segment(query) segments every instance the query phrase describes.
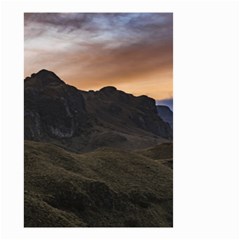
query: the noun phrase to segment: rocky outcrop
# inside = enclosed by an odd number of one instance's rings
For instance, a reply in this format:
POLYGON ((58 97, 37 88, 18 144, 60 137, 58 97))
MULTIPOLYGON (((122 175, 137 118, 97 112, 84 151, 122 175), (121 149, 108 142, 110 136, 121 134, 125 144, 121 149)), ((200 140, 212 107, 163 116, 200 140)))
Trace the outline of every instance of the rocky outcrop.
POLYGON ((46 138, 69 138, 81 134, 82 129, 86 124, 88 118, 86 112, 84 99, 80 91, 73 87, 66 84, 53 73, 46 70, 42 70, 36 74, 34 74, 29 78, 25 79, 24 86, 24 116, 25 138, 39 140, 46 138))
POLYGON ((98 91, 91 91, 87 92, 79 90, 72 86, 66 84, 54 73, 46 70, 42 70, 26 78, 24 82, 24 133, 25 139, 39 141, 52 141, 56 143, 60 143, 68 147, 80 149, 89 146, 95 148, 102 146, 117 146, 122 145, 126 146, 127 139, 125 135, 143 136, 147 134, 153 139, 160 137, 168 139, 172 139, 172 129, 158 116, 155 104, 155 100, 145 96, 136 97, 130 94, 118 90, 114 87, 105 87, 98 91))
POLYGON ((118 128, 124 128, 129 130, 127 131, 132 131, 135 129, 140 129, 168 139, 172 139, 172 131, 168 124, 167 124, 158 116, 157 109, 155 104, 155 100, 146 96, 142 96, 136 97, 131 94, 128 94, 122 91, 117 90, 115 87, 110 86, 102 88, 100 91, 93 92, 95 91, 85 92, 83 94, 84 98, 85 98, 87 111, 89 112, 106 123, 113 124, 118 128))

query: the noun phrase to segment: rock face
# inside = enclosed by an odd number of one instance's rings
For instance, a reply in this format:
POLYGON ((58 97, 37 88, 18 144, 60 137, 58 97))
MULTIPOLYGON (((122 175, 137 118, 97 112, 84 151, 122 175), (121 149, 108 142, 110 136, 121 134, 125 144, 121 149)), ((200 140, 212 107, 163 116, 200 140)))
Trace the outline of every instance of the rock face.
POLYGON ((172 130, 158 115, 154 100, 146 96, 137 97, 118 90, 114 87, 105 87, 98 91, 91 91, 87 92, 79 90, 72 86, 66 84, 54 73, 46 70, 42 70, 26 78, 24 82, 24 121, 25 139, 38 141, 63 142, 67 140, 67 143, 70 147, 79 149, 90 146, 96 148, 99 146, 108 146, 117 142, 124 145, 128 140, 127 134, 132 140, 132 136, 142 136, 147 135, 153 138, 159 138, 172 139, 172 130), (105 141, 100 138, 104 136, 105 141))
POLYGON ((158 116, 157 111, 155 104, 155 100, 146 96, 135 97, 131 94, 128 94, 113 87, 103 87, 100 91, 83 93, 86 103, 87 111, 95 116, 102 121, 111 125, 114 124, 116 129, 131 131, 135 131, 143 130, 168 139, 172 138, 171 130, 167 124, 158 116))
POLYGON ((24 86, 24 101, 25 139, 40 140, 47 138, 69 138, 81 134, 82 129, 86 124, 87 120, 87 116, 84 99, 80 91, 71 86, 67 85, 52 72, 46 70, 42 70, 36 74, 32 74, 30 78, 25 79, 24 86))
POLYGON ((158 105, 157 108, 158 115, 166 122, 170 124, 168 125, 172 126, 170 127, 173 128, 173 113, 168 106, 160 105, 158 105))

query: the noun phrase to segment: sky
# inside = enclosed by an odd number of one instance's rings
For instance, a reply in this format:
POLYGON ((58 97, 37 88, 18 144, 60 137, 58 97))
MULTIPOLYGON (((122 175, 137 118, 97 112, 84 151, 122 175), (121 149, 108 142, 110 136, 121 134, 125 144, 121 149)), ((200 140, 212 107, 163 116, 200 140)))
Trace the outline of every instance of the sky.
POLYGON ((82 90, 98 90, 105 86, 114 86, 118 89, 133 94, 137 96, 144 95, 154 98, 157 102, 172 106, 173 88, 173 13, 24 13, 24 73, 25 77, 37 72, 42 69, 46 69, 54 72, 65 82, 82 90))

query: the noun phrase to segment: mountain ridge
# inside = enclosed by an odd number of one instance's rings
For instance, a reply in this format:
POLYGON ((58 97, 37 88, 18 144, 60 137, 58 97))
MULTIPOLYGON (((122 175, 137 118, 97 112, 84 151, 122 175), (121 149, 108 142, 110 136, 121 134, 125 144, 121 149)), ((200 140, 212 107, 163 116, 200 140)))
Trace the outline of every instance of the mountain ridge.
MULTIPOLYGON (((117 142, 124 147, 133 135, 139 140, 142 135, 145 135, 152 143, 156 141, 167 141, 172 139, 172 131, 168 125, 158 116, 155 104, 155 100, 144 95, 136 97, 132 95, 119 90, 112 86, 107 86, 102 88, 98 91, 83 91, 64 83, 55 73, 47 70, 42 70, 34 74, 24 80, 25 132, 25 139, 31 140, 55 142, 76 150, 92 149, 98 147, 95 141, 93 147, 90 139, 97 138, 96 134, 100 135, 105 134, 106 143, 103 141, 98 145, 103 146, 109 146, 112 144, 107 141, 108 133, 113 145, 117 142), (72 146, 70 140, 67 145, 63 142, 72 138, 73 142, 72 146), (126 137, 126 133, 132 133, 126 137), (75 146, 78 141, 78 147, 75 146)), ((133 148, 137 148, 137 146, 132 139, 131 144, 133 148)))

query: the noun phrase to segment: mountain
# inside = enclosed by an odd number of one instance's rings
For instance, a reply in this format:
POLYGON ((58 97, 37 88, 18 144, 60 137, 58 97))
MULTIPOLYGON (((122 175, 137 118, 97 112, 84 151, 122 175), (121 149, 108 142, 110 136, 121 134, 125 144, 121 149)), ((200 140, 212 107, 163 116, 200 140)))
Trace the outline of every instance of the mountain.
POLYGON ((52 72, 45 70, 41 70, 36 74, 32 74, 31 77, 25 79, 24 84, 24 103, 25 139, 40 140, 54 138, 68 138, 80 134, 86 126, 88 119, 85 106, 85 102, 81 92, 74 87, 67 85, 52 72))
POLYGON ((137 97, 118 90, 114 87, 105 87, 98 91, 81 91, 72 86, 66 84, 54 73, 46 70, 42 70, 25 79, 24 84, 24 127, 25 139, 39 141, 52 142, 72 150, 81 151, 89 151, 98 147, 109 146, 124 148, 128 147, 136 149, 149 146, 153 144, 171 140, 172 138, 172 130, 158 115, 154 100, 146 96, 137 97))
POLYGON ((24 227, 173 227, 173 159, 172 128, 159 116, 154 100, 146 96, 137 97, 119 90, 111 86, 104 87, 98 91, 82 91, 65 83, 53 72, 46 70, 42 70, 24 79, 24 227))
POLYGON ((172 127, 170 128, 173 128, 173 113, 169 107, 164 105, 157 105, 157 110, 158 114, 162 119, 164 121, 168 123, 170 123, 168 124, 172 127))

